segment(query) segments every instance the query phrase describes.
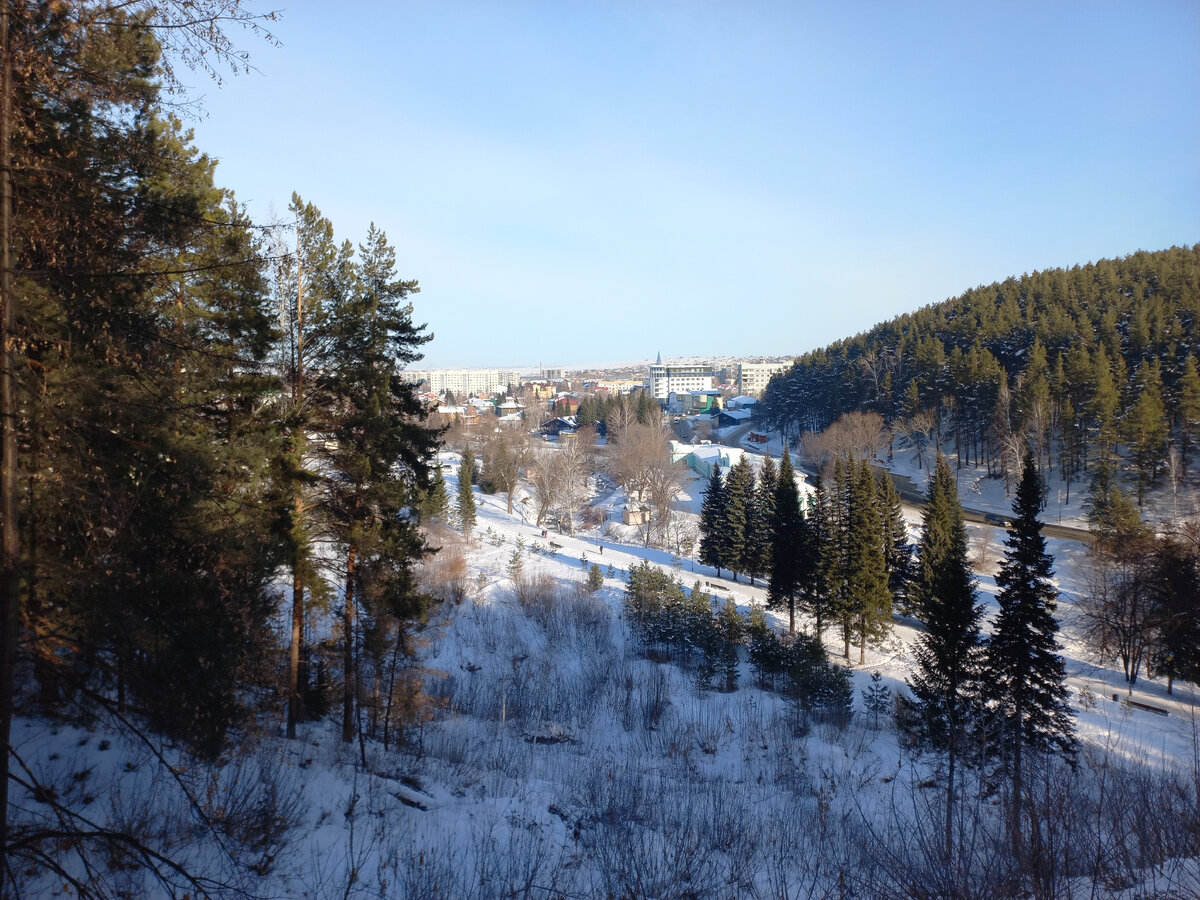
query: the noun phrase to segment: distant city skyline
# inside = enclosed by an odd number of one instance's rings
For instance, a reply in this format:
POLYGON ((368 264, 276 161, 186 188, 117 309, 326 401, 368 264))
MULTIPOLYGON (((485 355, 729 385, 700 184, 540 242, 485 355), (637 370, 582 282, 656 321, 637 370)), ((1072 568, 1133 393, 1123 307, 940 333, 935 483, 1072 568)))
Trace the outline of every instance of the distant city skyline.
POLYGON ((192 75, 209 117, 194 123, 197 147, 219 160, 217 183, 233 189, 258 222, 285 216, 292 190, 322 209, 341 238, 359 243, 373 220, 397 248, 399 275, 420 280, 413 316, 435 333, 420 367, 507 366, 544 358, 572 368, 597 359, 652 359, 713 350, 730 357, 758 355, 765 344, 794 356, 970 288, 1037 270, 1200 241, 1200 4, 1187 1, 1068 2, 684 3, 352 2, 296 4, 273 27, 282 47, 238 35, 257 71, 212 85, 192 75))

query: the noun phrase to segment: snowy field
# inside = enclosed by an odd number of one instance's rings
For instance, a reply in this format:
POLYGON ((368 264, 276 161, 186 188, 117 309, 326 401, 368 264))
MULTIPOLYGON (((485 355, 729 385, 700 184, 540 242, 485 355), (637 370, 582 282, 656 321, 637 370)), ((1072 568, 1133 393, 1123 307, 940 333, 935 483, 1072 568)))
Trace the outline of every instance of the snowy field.
MULTIPOLYGON (((594 504, 608 511, 605 525, 544 537, 519 499, 509 517, 503 495, 476 494, 478 519, 471 541, 461 548, 468 566, 466 598, 438 608, 420 638, 428 717, 398 751, 373 743, 345 745, 333 720, 304 724, 296 742, 278 737, 282 722, 268 722, 213 768, 186 765, 170 747, 132 742, 104 720, 50 730, 41 721, 17 720, 13 739, 30 772, 89 817, 150 834, 149 843, 216 879, 209 889, 278 897, 387 897, 874 898, 948 895, 950 884, 962 884, 961 897, 1200 897, 1200 879, 1182 823, 1195 827, 1199 737, 1192 685, 1139 680, 1131 698, 1167 710, 1164 717, 1113 700, 1127 690, 1118 672, 1100 666, 1081 642, 1073 615, 1086 549, 1074 541, 1050 540, 1061 596, 1062 638, 1081 747, 1077 768, 1047 763, 1037 775, 1048 872, 1015 883, 1002 850, 999 790, 976 769, 964 775, 953 856, 941 856, 941 761, 901 742, 890 718, 864 712, 862 693, 875 671, 898 693, 912 671, 913 627, 903 624, 853 672, 857 712, 847 725, 810 719, 776 692, 758 689, 744 660, 736 691, 700 690, 692 672, 674 663, 649 661, 634 644, 622 615, 623 574, 645 559, 684 582, 707 581, 714 599, 732 597, 743 612, 766 601, 764 588, 717 577, 711 568, 642 545, 639 529, 618 524, 625 496, 603 482, 593 482, 594 504), (201 810, 246 806, 224 848, 196 823, 201 810), (604 586, 592 595, 583 585, 592 562, 604 570, 604 586), (520 590, 510 571, 516 549, 521 560, 520 590)), ((990 526, 969 526, 981 600, 995 612, 993 571, 1003 552, 1003 532, 990 526)), ((1007 512, 998 483, 974 486, 966 474, 965 505, 1007 512)), ((116 883, 133 896, 171 895, 135 869, 117 867, 116 883)), ((690 480, 676 502, 681 516, 697 515, 703 481, 690 480)), ((64 881, 40 882, 31 896, 70 896, 64 881)), ((835 656, 841 648, 830 631, 826 648, 835 656)))

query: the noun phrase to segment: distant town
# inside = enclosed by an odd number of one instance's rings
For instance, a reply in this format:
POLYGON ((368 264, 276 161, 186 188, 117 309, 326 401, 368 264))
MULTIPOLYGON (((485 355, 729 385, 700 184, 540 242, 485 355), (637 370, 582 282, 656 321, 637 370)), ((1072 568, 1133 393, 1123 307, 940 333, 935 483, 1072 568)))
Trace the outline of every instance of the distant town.
POLYGON ((614 396, 643 390, 668 415, 694 417, 691 428, 748 424, 752 408, 773 376, 786 372, 794 363, 794 357, 766 357, 706 359, 687 358, 663 360, 661 353, 653 363, 599 368, 541 367, 531 372, 513 368, 450 368, 403 371, 404 380, 419 386, 423 402, 446 426, 458 422, 471 426, 491 418, 507 422, 521 420, 558 434, 576 430, 575 416, 585 396, 614 396))

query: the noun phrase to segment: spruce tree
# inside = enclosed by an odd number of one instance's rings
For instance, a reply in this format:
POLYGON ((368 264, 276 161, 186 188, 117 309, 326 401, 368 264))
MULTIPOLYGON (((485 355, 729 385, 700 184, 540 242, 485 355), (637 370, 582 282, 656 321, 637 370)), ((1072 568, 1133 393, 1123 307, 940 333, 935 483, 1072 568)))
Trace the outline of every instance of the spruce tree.
POLYGON ((728 692, 736 690, 739 671, 739 660, 738 649, 741 644, 745 630, 745 623, 732 598, 727 598, 721 610, 718 623, 721 641, 719 668, 724 680, 724 690, 728 692))
POLYGON ((771 574, 767 605, 774 609, 785 605, 789 614, 789 633, 795 633, 795 611, 797 595, 801 587, 802 569, 802 555, 804 551, 804 520, 789 452, 785 443, 775 498, 775 514, 772 528, 771 563, 771 574))
POLYGON ((915 651, 917 670, 910 684, 925 737, 948 756, 945 828, 945 848, 948 857, 952 848, 956 766, 978 708, 981 612, 968 566, 966 532, 954 477, 947 460, 939 454, 926 508, 919 553, 918 574, 913 586, 913 599, 927 630, 919 637, 915 651))
MULTIPOLYGON (((883 540, 880 528, 881 516, 875 490, 876 481, 867 460, 862 460, 852 475, 852 500, 848 522, 849 595, 853 603, 852 631, 858 641, 860 653, 859 664, 865 664, 865 650, 868 643, 878 643, 889 633, 891 621, 891 599, 883 540)), ((849 641, 844 651, 849 658, 849 641)))
POLYGON ((1014 855, 1020 858, 1024 750, 1070 752, 1074 745, 1063 661, 1056 638, 1059 626, 1054 616, 1057 592, 1052 583, 1052 559, 1047 552, 1039 516, 1044 500, 1044 490, 1031 452, 1027 450, 1013 508, 1013 523, 1006 542, 1005 559, 997 576, 999 613, 986 647, 984 680, 989 722, 1012 779, 1010 831, 1014 855))
POLYGON ((723 530, 726 522, 725 493, 719 467, 714 464, 702 503, 700 524, 701 538, 699 555, 701 562, 715 567, 719 578, 726 563, 723 530))
POLYGON ((440 466, 433 469, 432 481, 429 488, 425 492, 420 508, 422 520, 443 520, 448 510, 448 499, 445 481, 440 466))
POLYGON ((1185 360, 1180 382, 1180 395, 1178 413, 1182 442, 1182 458, 1183 474, 1187 476, 1190 452, 1200 432, 1200 374, 1194 354, 1189 354, 1185 360))
POLYGON ((1132 454, 1132 463, 1137 476, 1137 503, 1141 507, 1146 488, 1155 483, 1165 460, 1168 429, 1160 370, 1157 361, 1151 361, 1144 365, 1139 374, 1138 397, 1122 422, 1124 433, 1132 454))
POLYGON ((903 612, 908 612, 908 585, 911 575, 912 558, 908 540, 908 529, 903 514, 901 497, 889 473, 885 471, 879 474, 879 500, 884 551, 888 575, 888 585, 893 605, 903 612))
POLYGON ((766 455, 759 470, 756 489, 756 504, 757 526, 752 537, 759 566, 758 571, 765 576, 769 575, 771 568, 771 552, 772 530, 775 519, 775 498, 778 482, 778 470, 772 457, 766 455))
POLYGON ((475 465, 473 452, 468 444, 464 449, 458 475, 457 498, 458 513, 460 524, 464 537, 469 537, 476 520, 476 509, 472 487, 475 475, 475 465))
POLYGON ((732 571, 735 582, 739 571, 744 571, 747 558, 747 528, 752 511, 754 480, 748 459, 744 456, 731 468, 725 479, 724 490, 724 521, 722 545, 722 555, 726 567, 732 571))

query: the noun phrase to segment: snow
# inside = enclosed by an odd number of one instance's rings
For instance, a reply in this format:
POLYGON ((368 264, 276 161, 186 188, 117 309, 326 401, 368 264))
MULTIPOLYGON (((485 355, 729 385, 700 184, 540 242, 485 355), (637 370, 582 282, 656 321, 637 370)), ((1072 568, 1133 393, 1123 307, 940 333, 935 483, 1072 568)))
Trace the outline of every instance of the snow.
MULTIPOLYGON (((360 765, 358 745, 343 745, 332 720, 304 724, 296 742, 279 737, 280 720, 267 722, 264 735, 244 735, 221 767, 188 769, 185 780, 200 797, 228 798, 256 779, 274 784, 281 798, 295 801, 294 826, 277 845, 263 876, 238 876, 249 893, 282 896, 672 896, 737 897, 795 895, 835 896, 846 878, 905 878, 907 871, 888 873, 884 849, 917 842, 940 761, 904 746, 886 720, 877 729, 862 709, 861 693, 876 670, 898 692, 913 670, 914 622, 899 622, 889 639, 852 670, 858 713, 848 726, 802 721, 780 695, 757 688, 745 663, 736 692, 698 691, 688 671, 640 655, 622 618, 623 571, 645 559, 684 582, 707 581, 716 600, 731 597, 742 611, 767 600, 764 587, 718 577, 712 568, 642 544, 642 529, 618 523, 627 496, 602 479, 591 480, 592 504, 608 514, 598 527, 543 536, 519 496, 509 517, 504 495, 477 494, 477 526, 465 550, 474 591, 464 603, 438 608, 421 637, 426 689, 436 702, 433 718, 399 753, 368 741, 366 770, 360 765), (525 547, 522 577, 546 579, 550 597, 524 602, 506 570, 519 541, 525 547), (605 585, 593 596, 582 588, 590 564, 602 567, 605 585)), ((1100 665, 1082 642, 1074 605, 1084 583, 1085 545, 1053 537, 1063 630, 1061 636, 1086 773, 1121 762, 1160 776, 1194 774, 1199 734, 1193 687, 1141 679, 1131 697, 1169 711, 1164 718, 1111 699, 1127 692, 1118 672, 1100 665)), ((44 784, 74 785, 71 795, 95 818, 127 816, 130 798, 142 798, 144 816, 188 816, 175 781, 114 723, 103 719, 54 727, 39 719, 18 718, 13 731, 16 750, 44 784)), ((971 548, 978 558, 978 585, 989 619, 995 610, 993 571, 1003 551, 1003 533, 989 526, 969 525, 971 548)), ((958 481, 967 507, 1007 512, 1003 483, 963 468, 958 481)), ((230 865, 207 842, 176 836, 170 848, 192 866, 224 872, 230 865)), ((1199 882, 1194 862, 1148 869, 1144 878, 1164 891, 1199 882)), ((674 503, 679 517, 698 516, 706 480, 690 474, 674 503)), ((908 449, 899 449, 890 466, 923 489, 925 472, 908 449)), ((135 895, 162 896, 160 888, 125 872, 135 895)), ((1073 489, 1061 521, 1079 523, 1078 491, 1073 489)), ((31 895, 67 895, 58 883, 47 879, 31 895)), ((457 468, 446 473, 448 497, 455 497, 457 468)), ((1089 896, 1091 882, 1076 881, 1076 896, 1089 896)), ((826 647, 836 656, 841 646, 830 630, 826 647)), ((174 748, 163 746, 168 763, 183 762, 174 748)), ((1124 897, 1125 884, 1097 896, 1124 897)), ((786 630, 786 618, 770 612, 775 627, 786 630)), ((37 808, 18 790, 21 808, 37 808)), ((865 881, 856 896, 873 896, 865 881)))

